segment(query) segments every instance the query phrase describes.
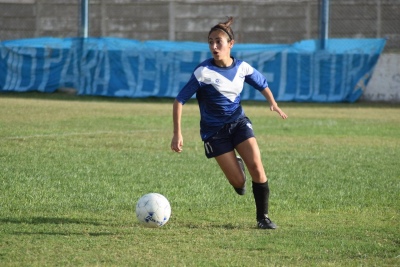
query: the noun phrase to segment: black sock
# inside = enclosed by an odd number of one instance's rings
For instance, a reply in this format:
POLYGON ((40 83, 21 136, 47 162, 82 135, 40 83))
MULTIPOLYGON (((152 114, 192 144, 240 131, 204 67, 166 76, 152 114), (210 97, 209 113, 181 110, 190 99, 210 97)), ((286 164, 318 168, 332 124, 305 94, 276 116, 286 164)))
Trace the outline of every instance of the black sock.
POLYGON ((257 220, 261 219, 268 215, 268 205, 269 195, 270 189, 269 191, 268 181, 264 183, 258 183, 252 182, 253 193, 255 201, 256 208, 256 212, 257 220))

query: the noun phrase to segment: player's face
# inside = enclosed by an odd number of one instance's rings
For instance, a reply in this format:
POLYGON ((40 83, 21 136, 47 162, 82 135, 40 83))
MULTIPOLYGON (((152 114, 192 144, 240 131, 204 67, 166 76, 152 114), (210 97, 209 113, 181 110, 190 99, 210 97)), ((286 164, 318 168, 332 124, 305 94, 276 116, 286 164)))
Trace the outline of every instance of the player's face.
POLYGON ((227 34, 222 31, 218 30, 214 30, 209 36, 208 42, 210 51, 212 53, 214 60, 219 61, 223 61, 227 59, 230 59, 230 52, 233 45, 233 41, 228 41, 228 37, 227 34))

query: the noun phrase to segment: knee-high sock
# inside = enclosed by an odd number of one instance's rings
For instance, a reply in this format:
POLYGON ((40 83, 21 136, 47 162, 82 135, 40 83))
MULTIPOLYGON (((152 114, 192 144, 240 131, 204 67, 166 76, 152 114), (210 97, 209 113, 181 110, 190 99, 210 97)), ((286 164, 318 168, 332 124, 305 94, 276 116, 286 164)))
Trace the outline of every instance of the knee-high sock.
POLYGON ((270 189, 269 191, 268 181, 264 183, 258 183, 252 182, 252 186, 254 198, 255 199, 256 211, 257 220, 260 219, 265 218, 263 217, 268 216, 268 207, 269 195, 270 189))

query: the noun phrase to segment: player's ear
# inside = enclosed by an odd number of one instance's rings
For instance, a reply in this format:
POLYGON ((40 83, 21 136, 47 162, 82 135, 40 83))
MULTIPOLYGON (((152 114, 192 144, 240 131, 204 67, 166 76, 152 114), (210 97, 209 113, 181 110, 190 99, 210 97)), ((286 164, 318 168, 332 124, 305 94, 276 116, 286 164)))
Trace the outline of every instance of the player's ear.
POLYGON ((235 41, 233 40, 232 39, 229 43, 229 47, 232 48, 234 44, 235 41))

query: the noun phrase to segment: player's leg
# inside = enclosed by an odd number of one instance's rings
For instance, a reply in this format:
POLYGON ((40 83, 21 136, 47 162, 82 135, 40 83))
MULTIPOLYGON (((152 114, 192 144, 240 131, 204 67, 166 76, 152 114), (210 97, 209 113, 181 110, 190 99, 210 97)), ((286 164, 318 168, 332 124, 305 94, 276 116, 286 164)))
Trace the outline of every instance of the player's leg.
POLYGON ((215 157, 215 158, 221 169, 225 175, 230 184, 234 187, 235 191, 240 195, 243 195, 245 192, 245 185, 246 179, 245 174, 237 159, 235 152, 233 150, 231 151, 223 154, 215 157))
POLYGON ((276 225, 270 220, 268 216, 269 200, 269 194, 270 192, 268 182, 262 162, 259 148, 256 139, 253 137, 244 141, 236 146, 236 149, 244 161, 252 178, 252 183, 253 193, 255 201, 256 207, 256 212, 257 226, 262 229, 275 229, 276 225))
POLYGON ((233 123, 231 124, 227 124, 215 134, 215 135, 204 141, 205 155, 206 153, 207 158, 215 158, 221 169, 225 175, 230 184, 234 187, 235 191, 240 195, 245 194, 245 184, 246 178, 245 174, 244 167, 242 168, 236 156, 234 149, 234 145, 232 141, 232 131, 237 123, 233 123))
POLYGON ((244 161, 247 168, 252 178, 252 181, 258 183, 263 183, 267 182, 267 177, 261 160, 261 156, 259 148, 255 137, 251 137, 236 146, 236 150, 244 161))

